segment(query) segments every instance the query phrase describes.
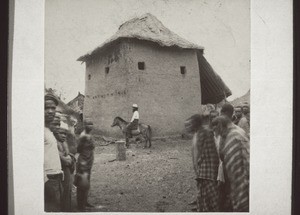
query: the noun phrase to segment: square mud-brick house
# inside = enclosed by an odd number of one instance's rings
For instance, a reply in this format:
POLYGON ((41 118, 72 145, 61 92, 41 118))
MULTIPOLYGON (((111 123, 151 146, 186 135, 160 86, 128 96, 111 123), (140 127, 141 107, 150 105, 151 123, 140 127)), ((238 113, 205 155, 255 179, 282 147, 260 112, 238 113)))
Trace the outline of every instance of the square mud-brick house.
POLYGON ((132 19, 121 25, 115 35, 88 54, 81 56, 78 60, 86 63, 85 94, 83 116, 93 119, 96 131, 108 136, 117 136, 121 134, 119 128, 111 128, 112 121, 117 116, 129 121, 132 115, 132 104, 135 103, 139 105, 140 122, 151 125, 154 136, 170 136, 182 134, 185 120, 192 115, 201 111, 201 104, 210 103, 223 99, 232 94, 230 91, 204 58, 203 53, 203 48, 180 37, 165 27, 157 18, 150 14, 146 14, 140 17, 132 19), (211 83, 203 85, 203 80, 211 83))

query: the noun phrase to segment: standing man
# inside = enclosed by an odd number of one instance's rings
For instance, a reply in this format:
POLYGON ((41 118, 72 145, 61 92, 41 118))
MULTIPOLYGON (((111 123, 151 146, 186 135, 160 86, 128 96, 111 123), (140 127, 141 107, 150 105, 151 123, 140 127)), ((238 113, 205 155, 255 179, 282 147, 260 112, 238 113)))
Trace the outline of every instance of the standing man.
POLYGON ((233 106, 229 103, 225 103, 222 107, 220 113, 222 114, 220 115, 227 116, 231 121, 232 119, 232 118, 234 110, 233 106))
POLYGON ((56 111, 55 114, 54 118, 50 124, 50 129, 53 133, 56 139, 57 139, 58 135, 58 131, 60 127, 60 117, 59 112, 56 111))
POLYGON ((133 104, 132 106, 132 110, 133 114, 130 122, 127 126, 126 129, 126 144, 127 148, 129 146, 129 142, 128 138, 131 138, 132 136, 132 131, 137 130, 138 130, 139 121, 139 117, 138 106, 137 104, 133 104))
POLYGON ((210 129, 212 124, 213 119, 217 117, 218 115, 219 117, 219 112, 216 110, 211 110, 209 114, 209 123, 210 129))
POLYGON ((234 109, 234 113, 233 118, 232 120, 235 125, 238 125, 239 121, 240 121, 243 115, 242 108, 241 106, 236 106, 234 109))
POLYGON ((214 140, 214 135, 212 130, 208 126, 203 124, 203 116, 196 114, 187 120, 185 124, 187 131, 194 134, 192 145, 192 155, 193 165, 196 177, 198 191, 197 198, 197 212, 215 212, 219 211, 219 194, 217 178, 218 174, 219 163, 219 159, 216 147, 214 140))
POLYGON ((246 136, 245 133, 232 123, 228 117, 224 116, 219 116, 213 120, 212 124, 214 129, 215 134, 220 137, 219 155, 222 162, 223 162, 223 166, 225 181, 223 192, 222 205, 222 211, 245 212, 249 212, 249 140, 246 136))
POLYGON ((61 211, 61 198, 63 189, 62 184, 63 174, 56 140, 53 134, 50 129, 50 125, 54 118, 55 114, 56 106, 58 105, 58 101, 56 97, 50 93, 45 94, 45 99, 44 114, 45 118, 44 135, 44 193, 45 212, 57 212, 61 211))
POLYGON ((250 136, 250 107, 248 103, 244 103, 242 106, 243 114, 243 116, 239 122, 238 125, 240 127, 245 131, 249 138, 250 136))
POLYGON ((88 203, 87 198, 88 200, 88 193, 90 188, 90 184, 91 170, 93 165, 94 157, 94 150, 95 146, 94 144, 94 140, 91 134, 91 132, 93 128, 93 124, 91 120, 87 119, 84 122, 84 130, 80 135, 78 142, 77 151, 79 155, 76 167, 76 174, 74 183, 77 188, 77 206, 79 211, 85 211, 87 207, 93 207, 92 205, 88 203))

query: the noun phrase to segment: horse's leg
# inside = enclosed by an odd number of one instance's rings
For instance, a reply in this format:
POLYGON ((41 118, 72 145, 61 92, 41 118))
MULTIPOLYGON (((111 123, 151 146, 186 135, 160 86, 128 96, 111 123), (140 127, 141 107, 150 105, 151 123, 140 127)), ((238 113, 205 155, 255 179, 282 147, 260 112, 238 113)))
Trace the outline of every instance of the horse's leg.
POLYGON ((148 129, 147 135, 147 139, 149 143, 148 149, 149 148, 151 147, 151 134, 149 130, 148 129))
POLYGON ((129 146, 129 139, 126 133, 125 134, 125 145, 127 149, 129 146))
POLYGON ((147 137, 146 133, 143 133, 142 135, 144 140, 142 141, 145 141, 144 146, 143 148, 147 148, 147 137))

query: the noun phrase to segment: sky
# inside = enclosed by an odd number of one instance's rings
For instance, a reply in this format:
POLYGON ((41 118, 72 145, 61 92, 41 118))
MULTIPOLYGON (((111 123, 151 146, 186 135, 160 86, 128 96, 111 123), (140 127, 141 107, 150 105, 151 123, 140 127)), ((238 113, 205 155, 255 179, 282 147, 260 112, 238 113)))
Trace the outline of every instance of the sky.
POLYGON ((80 92, 84 94, 85 86, 85 64, 81 64, 77 59, 98 46, 113 35, 121 24, 132 18, 146 13, 150 13, 157 17, 167 28, 187 40, 204 47, 204 56, 234 94, 227 99, 231 100, 244 95, 250 88, 250 0, 131 0, 45 0, 45 86, 56 90, 61 93, 65 102, 72 100, 80 92))

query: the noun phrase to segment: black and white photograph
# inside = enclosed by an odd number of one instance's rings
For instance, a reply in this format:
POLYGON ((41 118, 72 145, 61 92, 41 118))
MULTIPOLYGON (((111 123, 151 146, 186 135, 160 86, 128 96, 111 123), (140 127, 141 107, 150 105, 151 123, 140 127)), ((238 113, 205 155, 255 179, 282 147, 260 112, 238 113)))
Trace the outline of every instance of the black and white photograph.
POLYGON ((287 214, 291 207, 292 117, 292 17, 289 12, 291 4, 282 0, 278 2, 250 0, 74 0, 32 0, 27 1, 15 0, 13 13, 12 92, 11 102, 12 110, 12 174, 13 202, 15 214, 73 213, 77 214, 144 213, 208 213, 287 214))
POLYGON ((109 212, 249 212, 250 100, 250 1, 223 1, 219 0, 207 1, 96 1, 45 0, 45 160, 44 164, 45 192, 45 211, 82 212, 104 211, 109 212))

